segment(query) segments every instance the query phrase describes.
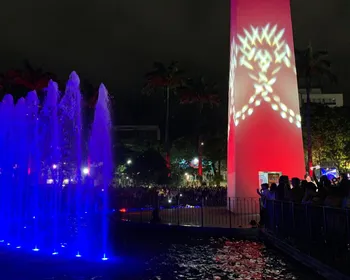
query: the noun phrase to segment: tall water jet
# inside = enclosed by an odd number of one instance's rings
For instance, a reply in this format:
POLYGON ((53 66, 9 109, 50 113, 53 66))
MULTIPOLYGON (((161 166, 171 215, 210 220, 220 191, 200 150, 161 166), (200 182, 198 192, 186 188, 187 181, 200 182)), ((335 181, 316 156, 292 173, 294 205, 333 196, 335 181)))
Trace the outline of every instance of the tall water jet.
POLYGON ((12 187, 13 179, 12 181, 13 159, 13 146, 12 139, 13 135, 12 131, 12 127, 14 108, 14 104, 13 99, 11 95, 8 94, 4 96, 1 104, 0 121, 0 128, 1 126, 0 135, 0 163, 1 179, 0 183, 1 195, 1 230, 0 242, 3 240, 9 240, 10 234, 11 219, 12 213, 10 208, 12 196, 12 187))
POLYGON ((107 89, 102 83, 99 88, 99 94, 95 110, 94 120, 92 126, 89 147, 90 156, 92 163, 96 166, 95 175, 100 174, 96 176, 102 179, 98 181, 99 192, 101 192, 102 202, 102 215, 101 219, 102 227, 102 247, 103 251, 102 256, 103 261, 107 259, 108 250, 107 246, 108 238, 108 189, 112 179, 113 167, 111 132, 110 102, 107 89))
POLYGON ((46 166, 51 178, 48 180, 49 174, 46 174, 46 185, 48 182, 52 183, 48 189, 47 198, 51 202, 46 211, 49 220, 51 220, 52 230, 51 234, 52 236, 52 246, 53 254, 57 253, 57 250, 59 246, 58 237, 59 217, 60 211, 61 192, 63 181, 59 173, 61 169, 60 133, 59 135, 60 128, 58 116, 58 110, 59 92, 57 83, 51 80, 50 79, 47 90, 47 94, 41 114, 41 122, 44 129, 42 132, 42 148, 44 149, 43 156, 43 160, 46 160, 46 166))
POLYGON ((24 212, 26 209, 24 206, 26 202, 24 197, 27 197, 26 189, 27 181, 28 159, 28 139, 27 124, 26 120, 27 116, 27 110, 26 103, 24 98, 20 98, 17 102, 15 108, 14 116, 14 120, 13 135, 15 135, 13 144, 15 148, 14 151, 14 176, 17 180, 15 181, 14 188, 14 194, 13 205, 15 209, 15 215, 16 231, 14 236, 15 240, 16 247, 22 246, 23 240, 23 225, 25 221, 24 218, 24 212))
POLYGON ((32 91, 27 94, 26 101, 27 110, 28 118, 28 133, 29 155, 29 164, 28 169, 29 181, 29 185, 31 189, 30 200, 31 208, 30 206, 31 211, 30 216, 32 217, 33 221, 32 241, 33 251, 38 251, 40 246, 39 242, 42 241, 41 233, 39 230, 39 220, 43 218, 44 212, 40 212, 39 195, 39 185, 41 170, 41 152, 39 140, 39 132, 40 134, 39 125, 39 100, 36 91, 32 91))
POLYGON ((63 142, 66 147, 66 152, 64 158, 65 163, 73 163, 75 172, 75 176, 73 180, 74 184, 67 184, 67 198, 69 207, 68 212, 68 220, 71 224, 72 228, 72 235, 74 235, 76 245, 76 256, 81 257, 83 241, 81 229, 81 208, 82 180, 82 131, 81 108, 81 103, 80 80, 77 74, 73 70, 66 85, 65 94, 60 104, 62 109, 63 117, 62 121, 63 125, 62 129, 63 135, 63 142))
POLYGON ((0 104, 0 250, 2 245, 36 252, 36 254, 49 251, 53 255, 64 255, 80 257, 94 257, 91 245, 98 243, 99 258, 103 255, 106 261, 107 244, 108 186, 112 176, 112 163, 110 129, 111 125, 108 107, 108 93, 104 86, 100 86, 100 93, 90 139, 82 133, 83 129, 81 96, 78 75, 73 71, 66 86, 65 94, 61 97, 56 82, 49 81, 46 97, 42 106, 35 91, 29 92, 25 98, 20 98, 15 105, 12 95, 5 95, 0 104), (99 185, 100 192, 96 193, 88 170, 82 165, 88 161, 88 156, 82 149, 90 146, 93 150, 91 156, 102 179, 99 185), (97 233, 101 233, 101 242, 95 242, 97 233), (96 207, 98 198, 102 198, 101 208, 96 207))

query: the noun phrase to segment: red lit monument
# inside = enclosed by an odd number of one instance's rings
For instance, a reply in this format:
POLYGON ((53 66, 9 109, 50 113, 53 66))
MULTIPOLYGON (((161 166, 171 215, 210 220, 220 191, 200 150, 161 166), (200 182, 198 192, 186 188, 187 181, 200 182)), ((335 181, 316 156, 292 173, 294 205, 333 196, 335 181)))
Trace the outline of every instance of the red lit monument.
POLYGON ((290 177, 302 177, 305 172, 304 156, 301 129, 301 120, 297 87, 290 5, 290 0, 231 0, 231 40, 229 98, 228 145, 228 196, 233 197, 257 197, 256 190, 259 186, 259 172, 279 172, 290 177))

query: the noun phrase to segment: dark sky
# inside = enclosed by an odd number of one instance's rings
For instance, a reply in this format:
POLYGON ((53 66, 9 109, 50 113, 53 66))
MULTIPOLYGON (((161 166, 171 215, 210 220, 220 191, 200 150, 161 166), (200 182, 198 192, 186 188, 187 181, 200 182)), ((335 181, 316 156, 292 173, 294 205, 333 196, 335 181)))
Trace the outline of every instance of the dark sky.
MULTIPOLYGON (((151 67, 154 60, 167 62, 173 59, 179 60, 189 75, 203 74, 221 85, 223 91, 226 90, 228 71, 229 29, 229 0, 193 0, 87 0, 37 0, 33 1, 17 0, 4 2, 1 8, 2 13, 0 19, 1 32, 0 71, 6 70, 10 67, 18 67, 23 59, 27 57, 35 66, 42 66, 47 70, 57 73, 62 80, 72 69, 95 82, 104 81, 108 88, 118 94, 133 92, 137 94, 142 84, 143 74, 151 67)), ((329 49, 334 71, 339 76, 339 89, 350 93, 350 83, 347 82, 350 77, 350 0, 292 0, 292 10, 296 47, 305 47, 310 40, 315 48, 329 49)))

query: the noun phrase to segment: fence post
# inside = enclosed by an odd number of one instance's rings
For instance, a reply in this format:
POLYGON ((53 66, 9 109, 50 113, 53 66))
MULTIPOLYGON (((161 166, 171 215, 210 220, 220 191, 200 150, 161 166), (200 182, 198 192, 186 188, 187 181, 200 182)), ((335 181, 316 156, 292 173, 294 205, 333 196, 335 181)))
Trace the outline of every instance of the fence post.
POLYGON ((202 197, 201 202, 201 226, 204 227, 204 197, 202 197))
POLYGON ((231 210, 231 199, 229 196, 228 200, 229 206, 229 224, 230 228, 232 228, 232 224, 231 215, 232 215, 231 210))
POLYGON ((140 211, 140 223, 144 222, 143 221, 143 209, 141 206, 140 211))
POLYGON ((276 223, 275 208, 275 200, 272 200, 272 225, 273 233, 276 234, 276 223))
POLYGON ((291 202, 291 207, 292 223, 292 232, 293 236, 291 237, 295 238, 295 213, 294 206, 294 202, 291 202))
POLYGON ((179 209, 180 201, 180 196, 178 192, 177 197, 177 207, 176 211, 177 215, 177 224, 179 227, 180 223, 180 214, 179 216, 180 212, 179 214, 180 208, 179 209))
POLYGON ((346 255, 346 260, 348 264, 349 258, 349 254, 348 254, 350 247, 349 249, 350 239, 350 233, 349 216, 348 210, 346 207, 345 211, 346 215, 346 237, 347 241, 348 251, 346 255))
POLYGON ((322 206, 323 218, 323 232, 325 240, 323 241, 327 242, 327 223, 326 214, 326 210, 324 206, 322 206))
POLYGON ((309 255, 311 255, 310 246, 312 236, 311 231, 311 225, 310 220, 309 209, 308 204, 305 204, 305 210, 306 222, 308 230, 308 243, 307 250, 309 255))

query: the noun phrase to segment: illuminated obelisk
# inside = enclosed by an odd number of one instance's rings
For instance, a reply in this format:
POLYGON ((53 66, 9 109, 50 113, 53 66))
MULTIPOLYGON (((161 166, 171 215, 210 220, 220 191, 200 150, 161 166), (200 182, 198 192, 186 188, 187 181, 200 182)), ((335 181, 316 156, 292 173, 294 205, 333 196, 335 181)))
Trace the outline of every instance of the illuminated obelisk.
POLYGON ((290 177, 302 177, 305 172, 304 154, 302 141, 301 124, 295 65, 290 5, 290 0, 231 0, 231 45, 229 97, 228 148, 228 196, 233 197, 257 197, 256 190, 259 186, 259 172, 279 172, 290 177))

